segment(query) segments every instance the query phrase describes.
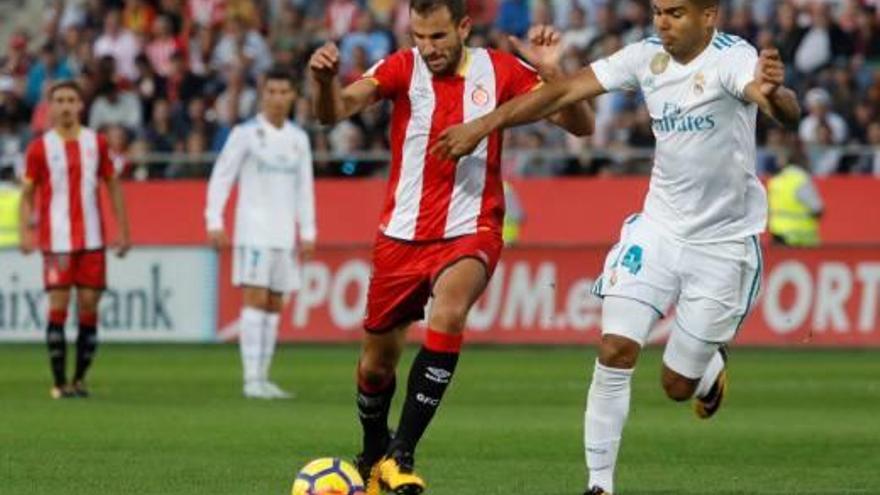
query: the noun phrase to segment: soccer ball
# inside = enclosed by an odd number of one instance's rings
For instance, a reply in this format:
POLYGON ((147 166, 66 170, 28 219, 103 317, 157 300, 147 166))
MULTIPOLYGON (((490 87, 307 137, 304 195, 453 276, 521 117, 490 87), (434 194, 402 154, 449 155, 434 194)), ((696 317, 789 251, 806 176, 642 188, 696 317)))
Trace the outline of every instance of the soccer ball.
POLYGON ((299 472, 293 485, 291 495, 365 495, 365 490, 364 482, 358 472, 351 464, 336 458, 322 458, 311 461, 299 472))

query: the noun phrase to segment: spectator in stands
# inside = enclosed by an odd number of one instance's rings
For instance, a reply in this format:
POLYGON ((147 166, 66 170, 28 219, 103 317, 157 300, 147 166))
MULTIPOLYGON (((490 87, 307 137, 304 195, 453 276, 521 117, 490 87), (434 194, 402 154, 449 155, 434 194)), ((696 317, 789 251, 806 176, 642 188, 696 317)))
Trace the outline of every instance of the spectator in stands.
POLYGON ((185 21, 183 0, 160 0, 158 14, 167 18, 172 26, 172 32, 177 36, 181 36, 184 32, 184 19, 185 21))
POLYGON ((623 32, 622 36, 624 45, 634 43, 646 38, 653 32, 652 19, 652 14, 650 11, 650 5, 646 2, 631 0, 626 3, 622 22, 623 28, 623 32))
POLYGON ((326 26, 328 30, 329 37, 335 40, 340 40, 353 29, 356 19, 360 12, 360 8, 358 4, 355 0, 330 0, 327 5, 326 12, 326 26))
POLYGON ((371 64, 365 47, 360 45, 354 47, 352 54, 350 54, 351 59, 341 73, 341 76, 344 84, 348 85, 360 79, 369 68, 371 64))
POLYGON ((276 63, 281 62, 280 58, 286 58, 286 65, 293 67, 304 66, 308 56, 311 53, 314 35, 307 30, 305 15, 302 10, 289 3, 285 3, 276 21, 272 26, 270 41, 273 53, 278 54, 273 57, 276 63))
POLYGON ((104 133, 106 137, 107 141, 109 155, 115 171, 118 176, 126 178, 131 176, 132 168, 132 163, 129 156, 129 134, 126 129, 118 125, 112 125, 105 129, 104 133))
POLYGON ((814 131, 814 135, 810 141, 806 143, 809 159, 809 164, 813 175, 821 177, 827 176, 838 172, 842 164, 843 154, 839 149, 834 146, 834 132, 832 127, 827 120, 822 120, 818 121, 814 131))
POLYGON ((366 53, 368 66, 384 58, 392 51, 393 43, 390 33, 375 26, 373 15, 368 11, 362 11, 357 16, 353 31, 345 35, 340 42, 340 60, 342 73, 351 71, 354 60, 354 52, 357 47, 363 48, 366 53))
POLYGON ((3 111, 2 103, 0 103, 0 168, 8 167, 15 171, 22 171, 24 163, 23 144, 22 137, 18 131, 16 122, 7 114, 3 111))
POLYGON ((202 27, 213 28, 220 26, 223 22, 225 15, 225 0, 186 0, 186 17, 193 23, 202 27))
POLYGON ((62 32, 60 43, 60 56, 62 61, 69 68, 73 75, 77 76, 81 74, 92 60, 92 53, 91 46, 87 39, 83 36, 82 30, 76 26, 70 26, 62 32))
POLYGON ((259 30, 261 27, 261 21, 259 12, 257 6, 257 2, 253 0, 226 0, 225 7, 225 14, 226 18, 237 18, 242 20, 249 29, 259 30))
POLYGON ((731 34, 736 35, 748 41, 753 44, 756 42, 759 30, 759 26, 755 22, 753 16, 753 11, 750 5, 744 3, 735 8, 729 18, 725 31, 731 34))
POLYGON ((103 33, 94 44, 94 56, 99 57, 109 55, 115 59, 116 75, 130 81, 135 81, 138 76, 134 58, 141 52, 141 44, 135 35, 130 31, 124 28, 121 23, 121 11, 112 9, 106 16, 103 33))
POLYGON ((0 72, 13 77, 26 77, 31 64, 32 58, 27 50, 29 41, 28 34, 24 31, 18 30, 10 36, 5 57, 2 60, 0 72))
POLYGON ((152 5, 146 0, 125 0, 122 16, 122 23, 125 28, 137 36, 145 36, 151 33, 154 21, 156 17, 156 12, 152 5))
POLYGON ((154 102, 159 98, 167 98, 167 80, 163 77, 155 73, 153 67, 145 55, 141 54, 136 58, 136 65, 140 75, 134 86, 135 90, 141 103, 143 117, 146 122, 151 121, 154 102))
POLYGON ((154 103, 152 117, 149 126, 146 126, 140 137, 145 144, 148 151, 155 153, 171 153, 176 150, 177 135, 174 131, 172 122, 171 105, 166 99, 159 99, 154 103))
POLYGON ((160 16, 155 19, 152 32, 153 36, 152 40, 146 45, 145 53, 156 73, 166 78, 171 73, 171 58, 176 53, 184 51, 184 44, 174 35, 173 28, 170 18, 164 16, 160 16))
POLYGON ((257 113, 258 94, 254 87, 248 83, 244 67, 239 64, 234 64, 226 68, 226 87, 216 100, 214 106, 214 110, 221 132, 228 133, 233 126, 250 118, 257 113))
MULTIPOLYGON (((200 133, 204 138, 206 150, 211 151, 219 151, 223 143, 223 134, 220 135, 221 139, 214 139, 218 136, 217 129, 217 125, 208 114, 208 101, 203 97, 195 97, 189 101, 186 107, 186 113, 181 119, 179 116, 173 119, 175 133, 179 136, 188 136, 193 132, 200 133)), ((185 142, 183 142, 184 148, 186 148, 185 142)))
POLYGON ((848 137, 848 126, 844 118, 831 110, 831 94, 823 88, 814 88, 809 91, 805 97, 809 114, 802 120, 799 130, 800 139, 805 143, 819 143, 821 133, 819 131, 820 124, 828 126, 831 132, 831 140, 829 144, 844 144, 848 137))
POLYGON ((40 97, 44 87, 56 80, 69 79, 73 78, 73 73, 64 59, 59 60, 55 43, 47 42, 42 47, 40 51, 40 56, 37 62, 31 66, 28 72, 25 99, 26 103, 30 106, 35 106, 40 97))
POLYGON ((781 58, 786 65, 790 70, 794 70, 794 64, 795 56, 802 40, 807 30, 798 25, 796 8, 790 2, 780 2, 776 15, 776 22, 773 29, 774 37, 774 41, 773 45, 779 50, 781 58))
POLYGON ((874 121, 867 127, 867 143, 873 149, 860 157, 858 164, 854 167, 857 172, 866 174, 870 174, 880 178, 880 122, 874 121))
POLYGON ((248 67, 249 73, 255 79, 272 65, 271 52, 265 40, 259 32, 249 27, 244 19, 237 17, 232 17, 226 22, 223 34, 214 49, 211 60, 211 68, 216 71, 221 71, 229 65, 242 62, 248 67))
POLYGON ((185 58, 185 64, 193 74, 202 77, 208 76, 210 69, 211 58, 216 43, 214 32, 212 29, 198 25, 193 25, 187 45, 187 52, 188 57, 185 58))
POLYGON ((166 93, 168 99, 177 112, 185 113, 186 106, 190 100, 203 93, 206 83, 204 78, 195 74, 187 68, 185 58, 183 54, 179 52, 172 55, 171 62, 171 69, 166 81, 167 88, 166 93))
POLYGON ((593 27, 588 25, 587 20, 587 14, 582 8, 575 6, 569 10, 568 29, 562 35, 562 44, 564 50, 568 50, 585 51, 598 36, 597 30, 593 27))
POLYGON ((840 27, 831 16, 830 7, 826 2, 814 0, 810 5, 811 23, 804 35, 795 54, 795 66, 800 73, 810 75, 840 59, 844 59, 853 54, 853 46, 852 39, 840 27))
POLYGON ((137 96, 133 91, 120 89, 119 84, 109 83, 102 88, 98 88, 97 96, 93 102, 89 111, 88 126, 97 130, 116 125, 124 127, 127 131, 133 133, 141 127, 143 121, 141 103, 137 96))
POLYGON ((527 0, 500 0, 498 15, 495 22, 495 28, 503 33, 519 37, 523 37, 531 24, 531 14, 527 0))
POLYGON ((466 0, 468 14, 471 18, 476 30, 482 31, 491 27, 497 15, 498 9, 498 0, 466 0))

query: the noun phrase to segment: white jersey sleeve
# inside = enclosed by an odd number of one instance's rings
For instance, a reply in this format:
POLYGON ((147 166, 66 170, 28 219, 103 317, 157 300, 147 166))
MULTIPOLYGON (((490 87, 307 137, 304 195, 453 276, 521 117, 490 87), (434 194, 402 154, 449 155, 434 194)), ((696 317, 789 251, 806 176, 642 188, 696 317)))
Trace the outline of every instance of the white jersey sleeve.
POLYGON ((236 125, 231 132, 213 168, 208 187, 206 210, 205 209, 206 226, 209 231, 223 229, 223 211, 234 184, 238 177, 247 154, 247 144, 241 128, 236 125))
POLYGON ((302 172, 298 181, 297 202, 297 221, 299 228, 300 239, 306 242, 315 242, 317 234, 316 230, 315 207, 314 180, 313 175, 313 159, 311 147, 308 137, 303 132, 302 139, 304 152, 302 172))
POLYGON ((594 62, 591 67, 601 85, 609 92, 620 90, 635 91, 639 89, 639 71, 645 66, 643 62, 644 54, 644 42, 638 42, 627 46, 610 56, 594 62))
POLYGON ((730 48, 725 54, 725 63, 719 67, 719 75, 721 84, 728 93, 740 100, 745 100, 745 87, 755 79, 755 74, 758 62, 758 54, 755 48, 746 42, 742 41, 730 48))

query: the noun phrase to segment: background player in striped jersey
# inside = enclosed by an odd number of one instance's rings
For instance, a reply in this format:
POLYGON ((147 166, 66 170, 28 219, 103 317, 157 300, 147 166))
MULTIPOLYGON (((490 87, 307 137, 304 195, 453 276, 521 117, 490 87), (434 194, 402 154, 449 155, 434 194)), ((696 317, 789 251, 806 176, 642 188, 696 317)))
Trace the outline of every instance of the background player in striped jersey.
POLYGON ((269 371, 276 344, 281 310, 285 296, 300 287, 299 269, 296 259, 296 225, 299 225, 300 253, 307 258, 313 254, 316 236, 312 153, 307 133, 287 119, 298 95, 291 76, 287 70, 275 68, 266 74, 261 91, 261 111, 255 118, 234 127, 213 169, 209 184, 205 214, 208 234, 212 242, 219 247, 229 244, 223 225, 223 210, 234 183, 239 180, 239 193, 235 219, 235 233, 233 259, 233 284, 243 289, 243 306, 239 320, 241 353, 244 376, 244 396, 252 398, 290 398, 289 394, 269 380, 269 371))
MULTIPOLYGON (((339 55, 335 45, 327 44, 315 53, 310 62, 316 113, 326 125, 348 118, 382 98, 394 102, 391 127, 392 159, 388 191, 375 245, 365 324, 366 333, 357 373, 359 414, 364 432, 364 449, 359 458, 359 468, 369 479, 369 493, 377 493, 379 485, 397 494, 420 494, 426 484, 413 471, 413 454, 455 372, 468 312, 483 291, 500 257, 504 198, 500 173, 501 133, 486 137, 473 153, 458 160, 439 159, 427 152, 445 128, 485 115, 501 103, 536 88, 541 82, 561 78, 559 33, 545 26, 531 29, 528 43, 511 40, 532 68, 506 52, 464 47, 472 25, 462 0, 415 0, 411 1, 411 33, 415 48, 394 53, 375 66, 360 80, 343 89, 337 79, 339 55), (426 338, 410 370, 406 399, 395 438, 390 438, 387 419, 395 387, 397 364, 411 323, 424 317, 424 306, 432 298, 426 338)), ((592 131, 592 114, 585 101, 563 109, 549 119, 579 136, 592 131)))
POLYGON ((489 132, 537 119, 563 106, 614 90, 642 90, 657 142, 652 179, 642 214, 632 216, 623 226, 620 243, 610 252, 595 291, 603 297, 602 320, 603 335, 588 397, 585 418, 585 450, 590 476, 587 495, 611 494, 621 434, 629 412, 631 379, 641 348, 654 324, 674 307, 676 319, 663 356, 662 384, 668 397, 677 401, 693 400, 698 417, 709 418, 719 409, 726 385, 726 343, 731 341, 755 302, 760 287, 761 253, 757 237, 766 226, 767 198, 756 173, 756 119, 758 109, 784 125, 793 126, 799 121, 800 110, 795 93, 783 86, 784 67, 775 48, 757 52, 747 41, 716 31, 718 0, 654 0, 654 24, 658 35, 630 45, 572 77, 511 102, 485 118, 447 131, 435 150, 445 156, 466 154, 489 132))
POLYGON ((52 129, 31 142, 26 151, 26 166, 20 214, 21 250, 26 254, 33 252, 37 245, 29 229, 36 192, 39 197, 39 246, 43 253, 44 267, 44 282, 49 298, 49 316, 47 330, 47 343, 54 382, 51 392, 52 398, 88 397, 84 379, 97 350, 98 304, 106 283, 105 245, 99 191, 100 181, 106 182, 119 232, 117 255, 123 257, 129 248, 129 227, 121 188, 115 174, 104 137, 79 124, 84 104, 79 87, 74 82, 64 81, 53 85, 48 93, 52 129), (76 288, 79 328, 76 344, 76 364, 72 384, 68 384, 66 373, 66 346, 64 330, 72 287, 76 288))

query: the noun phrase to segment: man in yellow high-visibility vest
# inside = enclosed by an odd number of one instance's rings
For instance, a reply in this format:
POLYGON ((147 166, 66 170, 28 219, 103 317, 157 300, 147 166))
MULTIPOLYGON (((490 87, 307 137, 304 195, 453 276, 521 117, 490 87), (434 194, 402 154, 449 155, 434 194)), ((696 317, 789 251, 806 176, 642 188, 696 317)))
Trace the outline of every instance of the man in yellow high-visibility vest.
POLYGON ((19 211, 21 196, 21 192, 19 187, 15 180, 14 171, 13 167, 6 167, 0 166, 0 249, 14 248, 18 246, 20 241, 19 232, 19 211))
POLYGON ((503 184, 505 203, 505 214, 502 231, 502 238, 506 246, 517 244, 519 240, 521 227, 525 220, 525 212, 518 195, 512 185, 508 182, 504 180, 503 184))
POLYGON ((824 205, 816 187, 808 170, 799 165, 789 164, 768 182, 769 222, 769 230, 775 243, 795 247, 812 247, 820 244, 819 229, 819 221, 824 211, 824 205))

